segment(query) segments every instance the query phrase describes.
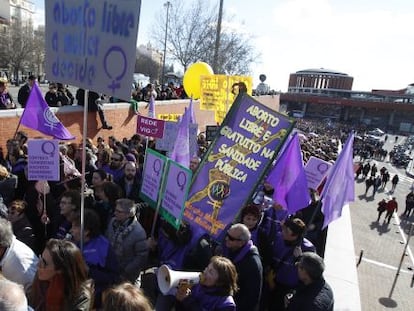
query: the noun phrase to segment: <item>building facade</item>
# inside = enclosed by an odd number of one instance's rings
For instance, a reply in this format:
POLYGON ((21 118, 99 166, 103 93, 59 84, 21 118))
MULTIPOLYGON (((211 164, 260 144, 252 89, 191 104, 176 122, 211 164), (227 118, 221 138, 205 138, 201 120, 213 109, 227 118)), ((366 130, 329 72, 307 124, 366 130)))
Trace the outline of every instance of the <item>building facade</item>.
POLYGON ((400 90, 373 90, 369 92, 352 91, 353 78, 349 74, 323 69, 311 69, 299 71, 290 75, 288 92, 280 94, 280 110, 291 116, 309 118, 328 119, 357 124, 364 123, 370 127, 379 127, 388 131, 403 132, 414 132, 414 84, 400 90))

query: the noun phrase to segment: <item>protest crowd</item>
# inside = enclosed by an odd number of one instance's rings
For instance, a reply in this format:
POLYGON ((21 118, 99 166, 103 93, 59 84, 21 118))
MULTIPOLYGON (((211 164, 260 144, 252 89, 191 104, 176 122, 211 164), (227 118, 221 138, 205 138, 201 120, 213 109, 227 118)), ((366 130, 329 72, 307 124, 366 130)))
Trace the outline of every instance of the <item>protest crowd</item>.
MULTIPOLYGON (((131 299, 140 299, 144 304, 157 310, 188 310, 201 304, 212 310, 244 310, 307 310, 308 304, 314 304, 317 310, 333 310, 333 293, 322 277, 324 266, 323 262, 324 234, 322 228, 323 216, 318 209, 318 194, 314 192, 310 206, 291 216, 273 200, 274 187, 265 181, 249 204, 242 209, 238 221, 228 229, 223 241, 213 241, 209 236, 185 223, 177 230, 159 218, 155 234, 151 236, 154 210, 139 198, 139 192, 146 148, 155 148, 152 140, 147 145, 144 138, 136 134, 129 137, 110 137, 107 142, 101 137, 95 142, 88 139, 86 157, 86 183, 83 237, 80 230, 81 190, 81 146, 76 143, 60 143, 62 179, 58 182, 28 181, 25 172, 27 165, 27 135, 21 130, 16 137, 8 140, 5 152, 0 155, 0 191, 3 199, 2 208, 2 222, 0 228, 2 273, 5 278, 22 285, 30 306, 36 310, 109 310, 107 304, 117 302, 121 304, 131 299), (163 295, 158 288, 154 268, 166 263, 172 270, 204 271, 205 281, 190 288, 181 287, 176 295, 163 295), (82 253, 79 248, 82 238, 84 243, 82 253), (117 297, 110 300, 108 292, 117 297)), ((317 122, 303 121, 297 125, 307 138, 301 142, 304 159, 312 155, 335 161, 337 154, 338 141, 346 135, 347 127, 339 128, 340 132, 329 132, 317 122)), ((199 158, 209 145, 201 133, 198 141, 200 149, 199 158)), ((122 310, 120 306, 111 310, 122 310)))
MULTIPOLYGON (((0 151, 0 193, 2 197, 0 227, 0 307, 5 300, 12 307, 3 310, 27 310, 27 304, 34 310, 244 310, 333 310, 334 298, 332 290, 323 277, 324 265, 323 261, 326 233, 318 189, 309 190, 309 206, 291 214, 273 198, 278 189, 271 180, 263 179, 246 206, 234 207, 239 211, 235 220, 227 225, 221 240, 214 239, 198 227, 183 221, 178 230, 158 215, 140 196, 146 149, 156 149, 155 141, 131 132, 131 137, 110 136, 107 142, 101 136, 95 141, 87 138, 85 166, 85 192, 81 195, 82 144, 73 142, 59 143, 61 177, 60 181, 28 180, 27 175, 28 134, 20 130, 0 151), (200 281, 192 285, 184 279, 167 293, 160 290, 156 271, 164 264, 171 271, 202 272, 200 281), (17 294, 15 299, 1 297, 6 290, 17 294), (84 210, 81 218, 82 202, 84 210)), ((302 119, 297 122, 295 131, 299 133, 301 154, 305 163, 313 156, 331 163, 336 161, 340 148, 355 127, 339 123, 324 124, 319 121, 302 119)), ((198 154, 191 159, 190 169, 195 172, 209 145, 203 133, 198 138, 198 154)))

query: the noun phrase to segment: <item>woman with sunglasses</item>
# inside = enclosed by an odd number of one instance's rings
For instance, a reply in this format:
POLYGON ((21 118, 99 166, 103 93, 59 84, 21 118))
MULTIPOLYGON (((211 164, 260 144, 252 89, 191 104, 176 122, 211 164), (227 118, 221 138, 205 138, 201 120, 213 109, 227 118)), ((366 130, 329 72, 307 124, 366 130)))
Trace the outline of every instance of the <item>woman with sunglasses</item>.
POLYGON ((62 311, 91 310, 93 303, 93 284, 88 278, 88 270, 81 252, 76 245, 69 241, 65 240, 50 239, 46 244, 46 246, 40 257, 37 274, 33 283, 31 295, 31 305, 34 310, 45 311, 62 311))
POLYGON ((202 274, 200 283, 190 288, 187 282, 181 281, 175 298, 180 302, 176 306, 176 310, 180 311, 195 310, 229 311, 236 311, 236 305, 232 296, 238 290, 237 283, 237 273, 234 264, 227 258, 219 256, 215 256, 211 258, 209 265, 205 269, 202 274))

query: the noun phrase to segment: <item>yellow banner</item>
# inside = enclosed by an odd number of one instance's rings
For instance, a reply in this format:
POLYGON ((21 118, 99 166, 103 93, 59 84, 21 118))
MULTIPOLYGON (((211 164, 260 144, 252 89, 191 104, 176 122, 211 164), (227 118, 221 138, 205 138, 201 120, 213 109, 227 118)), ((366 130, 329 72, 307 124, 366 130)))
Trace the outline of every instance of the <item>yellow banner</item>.
POLYGON ((246 85, 248 94, 251 96, 253 84, 252 77, 244 76, 209 75, 207 76, 201 76, 201 87, 200 110, 209 110, 220 111, 220 116, 222 113, 222 111, 228 111, 235 99, 238 93, 238 87, 235 87, 235 84, 242 82, 246 85))
POLYGON ((183 114, 158 114, 157 117, 158 119, 166 121, 172 121, 177 122, 182 115, 183 114))

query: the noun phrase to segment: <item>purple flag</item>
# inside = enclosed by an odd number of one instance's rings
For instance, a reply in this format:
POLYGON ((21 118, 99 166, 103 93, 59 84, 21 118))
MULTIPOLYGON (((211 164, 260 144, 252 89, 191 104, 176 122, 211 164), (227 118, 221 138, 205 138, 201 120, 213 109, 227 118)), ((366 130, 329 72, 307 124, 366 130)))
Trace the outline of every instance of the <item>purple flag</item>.
POLYGON ((267 181, 269 183, 274 187, 275 191, 273 199, 291 214, 294 214, 295 212, 308 206, 310 201, 310 196, 305 171, 304 169, 300 145, 297 133, 295 133, 291 139, 269 174, 267 181))
POLYGON ((173 160, 188 168, 190 164, 190 153, 189 140, 189 136, 190 116, 189 109, 186 110, 180 121, 178 125, 178 131, 177 136, 172 153, 170 157, 173 160))
POLYGON ((342 151, 338 157, 328 176, 321 195, 322 207, 322 211, 324 215, 324 222, 323 229, 330 223, 341 216, 343 205, 349 202, 354 202, 354 181, 353 158, 353 148, 354 134, 352 133, 349 137, 342 151))
POLYGON ((75 138, 63 125, 57 118, 53 112, 49 107, 44 99, 40 90, 37 84, 34 84, 29 96, 26 106, 23 113, 21 117, 20 123, 24 125, 29 128, 36 130, 46 135, 53 136, 53 138, 63 140, 71 140, 75 138))
POLYGON ((192 124, 196 124, 196 120, 193 104, 193 99, 192 97, 190 98, 189 109, 188 107, 190 118, 190 123, 192 124))
POLYGON ((148 106, 148 117, 155 119, 155 100, 153 95, 151 94, 148 106))

